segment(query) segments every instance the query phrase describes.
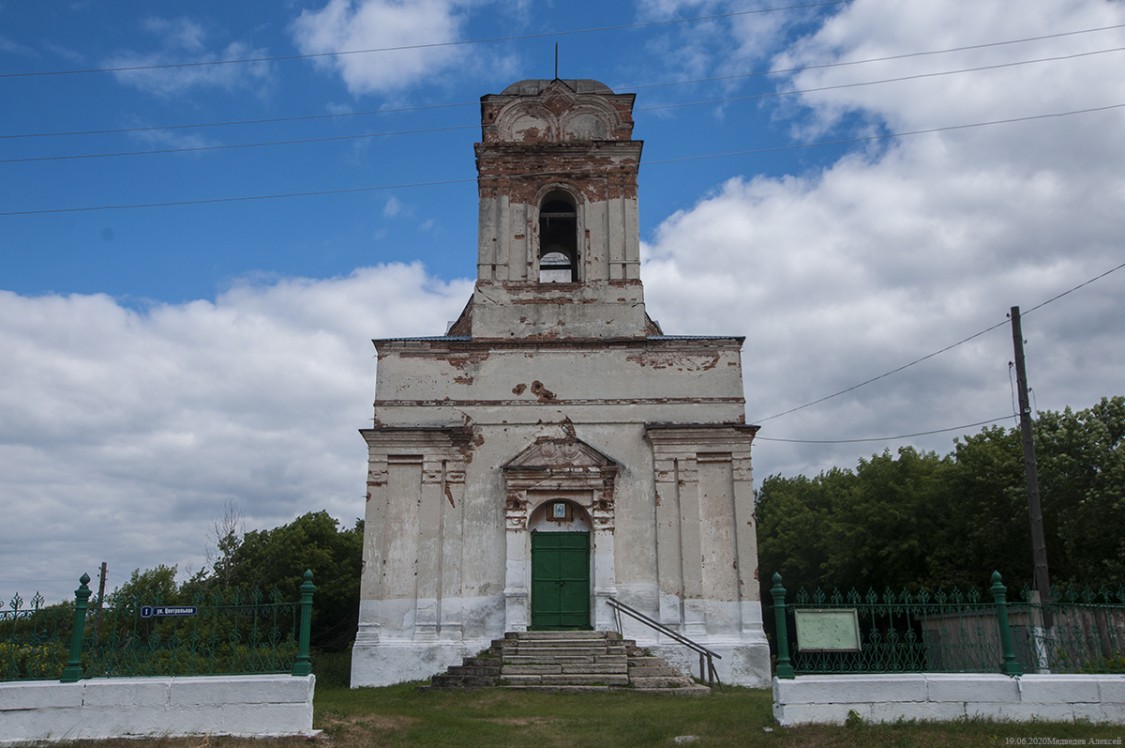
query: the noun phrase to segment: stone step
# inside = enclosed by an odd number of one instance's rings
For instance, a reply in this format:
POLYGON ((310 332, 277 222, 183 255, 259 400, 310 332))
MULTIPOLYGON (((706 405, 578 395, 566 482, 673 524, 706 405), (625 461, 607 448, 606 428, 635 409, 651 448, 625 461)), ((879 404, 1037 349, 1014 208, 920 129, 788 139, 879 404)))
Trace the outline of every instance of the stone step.
MULTIPOLYGON (((536 664, 545 658, 535 655, 511 654, 513 655, 505 655, 502 659, 503 663, 520 664, 536 664)), ((593 663, 598 659, 598 655, 568 655, 556 655, 549 658, 552 661, 575 663, 579 663, 584 662, 593 663)), ((600 655, 603 659, 608 655, 600 655)))
POLYGON ((591 666, 609 666, 620 667, 624 671, 628 664, 627 657, 618 655, 604 655, 593 657, 531 657, 517 656, 503 658, 503 665, 529 665, 556 664, 576 667, 591 666))
POLYGON ((709 692, 708 688, 695 683, 690 676, 672 667, 661 658, 648 655, 631 640, 625 640, 615 632, 572 631, 512 632, 492 642, 492 646, 477 656, 465 658, 462 664, 449 667, 446 672, 432 677, 430 688, 475 688, 501 685, 510 688, 554 690, 604 690, 628 688, 632 691, 672 693, 681 692, 685 695, 698 695, 709 692))
POLYGON ((581 637, 552 637, 550 638, 505 638, 497 642, 503 645, 540 645, 544 646, 555 645, 624 645, 624 641, 620 639, 581 637))
POLYGON ((500 671, 502 678, 510 675, 549 674, 567 673, 572 674, 618 674, 629 675, 626 663, 614 664, 576 664, 572 665, 557 663, 553 664, 527 664, 513 665, 505 664, 500 671))
POLYGON ((623 640, 619 632, 607 631, 561 630, 559 631, 541 631, 507 632, 504 636, 504 640, 512 640, 516 639, 523 640, 580 639, 586 639, 623 640))
POLYGON ((501 673, 502 669, 500 666, 483 668, 484 667, 470 666, 461 665, 463 666, 451 666, 447 671, 447 675, 463 676, 486 677, 496 677, 501 673))
POLYGON ((500 650, 503 656, 520 655, 539 655, 554 656, 558 655, 571 656, 606 654, 626 656, 628 652, 624 646, 613 645, 593 647, 581 646, 556 646, 524 645, 516 647, 503 646, 500 650))
POLYGON ((503 685, 548 685, 552 686, 565 685, 596 685, 625 687, 629 685, 629 677, 624 674, 528 674, 524 675, 506 675, 500 680, 503 685))
POLYGON ((629 673, 636 676, 685 675, 681 671, 673 667, 661 658, 655 657, 630 657, 628 660, 629 673))

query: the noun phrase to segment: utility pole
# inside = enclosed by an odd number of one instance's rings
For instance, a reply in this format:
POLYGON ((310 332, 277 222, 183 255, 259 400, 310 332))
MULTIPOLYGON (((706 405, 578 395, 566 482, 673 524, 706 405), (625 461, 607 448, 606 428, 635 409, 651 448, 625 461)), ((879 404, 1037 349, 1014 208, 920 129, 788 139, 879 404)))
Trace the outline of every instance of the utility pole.
MULTIPOLYGON (((1046 546, 1037 473, 1037 465, 1033 439, 1031 410, 1029 401, 1020 312, 1019 306, 1013 306, 1010 311, 1015 358, 1020 424, 1025 468, 1034 565, 1034 587, 1039 592, 1041 603, 1049 601, 1049 579, 1046 546)), ((1044 626, 1050 628, 1052 624, 1050 614, 1044 611, 1043 618, 1044 626)))
POLYGON ((101 605, 106 602, 106 575, 109 568, 105 561, 101 561, 101 577, 98 581, 98 602, 95 611, 96 631, 99 641, 101 638, 101 605))

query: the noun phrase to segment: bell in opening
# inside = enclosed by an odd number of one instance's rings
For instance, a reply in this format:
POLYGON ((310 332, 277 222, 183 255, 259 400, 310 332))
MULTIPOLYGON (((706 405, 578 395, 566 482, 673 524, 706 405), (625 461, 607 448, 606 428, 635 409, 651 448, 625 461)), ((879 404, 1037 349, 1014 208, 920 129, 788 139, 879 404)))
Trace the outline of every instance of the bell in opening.
POLYGON ((577 214, 573 199, 567 193, 555 192, 548 195, 543 201, 539 216, 540 232, 539 283, 572 283, 577 281, 578 254, 577 249, 577 214))

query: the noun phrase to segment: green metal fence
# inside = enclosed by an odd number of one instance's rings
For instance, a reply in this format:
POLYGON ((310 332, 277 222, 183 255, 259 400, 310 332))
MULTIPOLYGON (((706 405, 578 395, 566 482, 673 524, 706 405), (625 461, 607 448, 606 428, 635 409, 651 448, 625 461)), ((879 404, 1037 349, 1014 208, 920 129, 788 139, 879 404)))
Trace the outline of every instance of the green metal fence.
POLYGON ((1052 588, 1049 601, 1041 601, 1037 593, 1028 589, 1023 590, 1019 601, 1009 606, 1013 614, 1013 636, 1017 657, 1027 672, 1078 673, 1125 673, 1125 588, 1120 587, 1113 589, 1103 586, 1097 589, 1067 585, 1052 588))
POLYGON ((1012 676, 1028 672, 1125 672, 1125 590, 1093 592, 1065 589, 1044 604, 1027 593, 1021 601, 1009 603, 1006 589, 997 571, 988 591, 971 590, 856 592, 799 591, 789 602, 779 574, 774 574, 772 590, 778 678, 792 678, 795 674, 905 672, 1001 672, 1012 676))
POLYGON ((25 601, 18 593, 6 602, 0 601, 0 681, 58 678, 67 660, 69 639, 74 617, 73 605, 69 603, 47 606, 39 593, 25 601))
POLYGON ((0 680, 59 679, 65 683, 95 677, 274 673, 290 672, 294 675, 310 674, 309 637, 313 592, 312 571, 305 571, 299 601, 285 600, 279 591, 244 593, 237 591, 222 591, 185 600, 140 599, 116 600, 112 607, 90 608, 89 576, 83 575, 73 603, 44 607, 38 595, 26 609, 17 595, 6 610, 0 609, 0 680))

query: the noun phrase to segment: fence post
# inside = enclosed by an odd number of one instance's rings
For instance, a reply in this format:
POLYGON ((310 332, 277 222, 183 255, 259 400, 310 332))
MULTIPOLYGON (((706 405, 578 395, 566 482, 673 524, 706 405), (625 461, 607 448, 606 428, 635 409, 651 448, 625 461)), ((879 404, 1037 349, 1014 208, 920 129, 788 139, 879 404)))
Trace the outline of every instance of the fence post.
POLYGON ((85 620, 89 599, 92 593, 88 586, 90 579, 89 575, 85 573, 79 578, 80 586, 75 591, 75 610, 69 659, 61 675, 60 682, 65 683, 76 683, 82 678, 81 654, 85 620))
POLYGON ((313 594, 316 588, 312 581, 313 574, 310 568, 304 574, 304 582, 300 585, 301 603, 298 653, 290 674, 294 676, 306 676, 312 673, 310 655, 310 635, 313 594))
POLYGON ((1002 673, 1011 676, 1017 676, 1023 674, 1020 666, 1014 655, 1007 613, 1006 587, 1002 582, 1000 571, 994 571, 991 577, 992 584, 991 590, 996 606, 1000 638, 1003 656, 1002 673))
POLYGON ((786 591, 782 584, 781 575, 776 571, 772 577, 773 585, 771 592, 774 604, 775 624, 775 633, 777 640, 777 678, 793 679, 795 675, 789 656, 787 629, 787 619, 785 609, 785 599, 786 591))

